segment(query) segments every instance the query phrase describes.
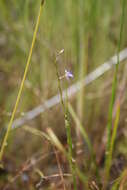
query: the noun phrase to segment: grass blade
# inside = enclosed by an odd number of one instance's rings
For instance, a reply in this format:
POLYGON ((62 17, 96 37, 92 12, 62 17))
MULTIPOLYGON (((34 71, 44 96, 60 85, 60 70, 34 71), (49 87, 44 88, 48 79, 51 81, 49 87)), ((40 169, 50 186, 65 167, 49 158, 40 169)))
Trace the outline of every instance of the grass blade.
POLYGON ((121 20, 120 33, 118 45, 117 63, 115 67, 115 71, 113 80, 112 89, 112 94, 110 104, 109 110, 109 114, 107 128, 107 140, 106 151, 105 164, 106 180, 107 182, 109 178, 110 176, 109 172, 110 174, 111 161, 110 156, 111 142, 111 138, 112 122, 112 117, 113 109, 115 98, 116 93, 117 83, 118 70, 120 61, 119 54, 121 46, 123 30, 124 21, 125 11, 125 6, 126 0, 123 0, 122 3, 122 11, 121 20))
POLYGON ((37 34, 37 33, 39 26, 40 20, 42 9, 44 2, 44 0, 42 0, 39 11, 37 19, 35 28, 34 32, 31 46, 28 57, 27 62, 26 64, 24 73, 21 83, 18 93, 15 105, 13 109, 12 113, 8 126, 7 130, 4 137, 2 145, 0 151, 0 161, 1 161, 3 156, 4 150, 5 149, 9 134, 9 133, 11 129, 12 125, 17 109, 17 108, 19 104, 20 99, 22 94, 24 84, 28 71, 32 55, 33 49, 35 42, 37 34))

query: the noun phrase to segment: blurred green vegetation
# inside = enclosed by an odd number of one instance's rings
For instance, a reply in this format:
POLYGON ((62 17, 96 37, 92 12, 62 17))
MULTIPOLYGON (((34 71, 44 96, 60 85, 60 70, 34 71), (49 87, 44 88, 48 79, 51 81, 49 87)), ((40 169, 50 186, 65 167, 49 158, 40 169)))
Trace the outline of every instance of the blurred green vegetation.
MULTIPOLYGON (((45 100, 58 92, 57 82, 52 59, 52 55, 64 48, 65 52, 60 58, 59 63, 59 71, 62 76, 66 67, 74 73, 74 79, 68 85, 78 80, 92 71, 117 52, 120 28, 121 0, 63 0, 46 0, 42 15, 36 42, 29 71, 16 117, 20 116, 25 112, 44 102, 45 100)), ((0 116, 1 129, 6 125, 9 120, 12 109, 14 105, 26 62, 32 38, 33 32, 40 3, 40 0, 0 0, 0 116)), ((72 100, 75 110, 81 109, 82 115, 82 123, 85 127, 93 144, 96 154, 99 155, 98 147, 102 141, 102 137, 107 123, 108 114, 108 107, 110 98, 113 69, 102 77, 86 88, 82 97, 79 96, 72 100), (82 98, 82 102, 78 103, 81 99, 82 98)), ((15 174, 17 169, 21 166, 23 162, 34 154, 39 151, 43 153, 52 151, 50 146, 45 141, 25 132, 21 128, 13 132, 9 139, 9 145, 5 155, 6 167, 11 167, 9 175, 15 174)), ((46 131, 46 127, 52 127, 56 134, 64 145, 66 141, 63 116, 59 105, 40 116, 28 125, 46 131)), ((126 111, 127 107, 126 100, 126 90, 125 93, 124 103, 122 105, 119 128, 120 128, 117 141, 118 147, 114 154, 115 159, 119 154, 126 158, 126 136, 127 132, 125 127, 126 125, 126 111), (124 138, 121 137, 123 134, 124 138)), ((31 180, 30 184, 22 184, 21 179, 13 184, 11 189, 18 189, 18 184, 22 185, 22 189, 33 189, 38 177, 31 172, 30 176, 31 180)), ((55 166, 55 161, 51 161, 50 155, 46 161, 42 162, 39 166, 47 175, 56 170, 55 166), (51 162, 48 167, 49 160, 51 162)), ((89 160, 89 155, 83 157, 84 170, 88 176, 93 177, 89 170, 90 165, 89 160)), ((122 40, 121 49, 127 46, 127 40, 126 36, 127 30, 127 12, 125 18, 124 30, 122 40)), ((123 73, 125 66, 121 65, 119 71, 119 84, 122 79, 123 73)), ((46 189, 56 189, 50 185, 50 180, 46 185, 46 189)), ((76 139, 75 131, 73 131, 73 138, 76 139)), ((100 171, 104 166, 100 165, 100 171)), ((110 179, 114 179, 113 175, 110 179)), ((4 185, 3 181, 0 185, 4 185)), ((74 127, 75 125, 72 121, 74 127)), ((127 2, 126 9, 127 11, 127 2)))

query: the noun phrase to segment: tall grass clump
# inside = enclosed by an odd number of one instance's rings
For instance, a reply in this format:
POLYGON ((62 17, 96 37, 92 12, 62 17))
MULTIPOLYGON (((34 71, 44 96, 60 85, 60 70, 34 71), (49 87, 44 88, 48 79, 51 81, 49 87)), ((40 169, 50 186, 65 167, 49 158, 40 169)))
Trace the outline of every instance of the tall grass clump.
POLYGON ((110 171, 112 159, 112 155, 114 144, 115 138, 116 138, 118 123, 119 118, 120 110, 119 104, 118 104, 116 116, 115 122, 113 130, 113 134, 112 131, 112 120, 113 110, 116 94, 117 88, 118 72, 120 60, 119 58, 119 54, 121 47, 123 31, 124 21, 125 12, 125 8, 126 0, 123 0, 122 3, 122 10, 121 19, 120 24, 121 22, 120 30, 120 34, 118 43, 117 58, 117 63, 115 67, 115 71, 113 80, 112 89, 112 94, 109 109, 108 121, 107 128, 107 142, 106 149, 105 166, 105 174, 106 180, 107 182, 110 176, 110 171))
POLYGON ((36 38, 38 30, 39 27, 41 14, 44 3, 44 0, 41 0, 40 9, 39 7, 38 15, 36 23, 35 28, 33 35, 32 43, 31 46, 28 56, 27 62, 25 68, 25 69, 21 83, 18 93, 15 105, 13 109, 11 117, 6 131, 1 147, 0 152, 0 160, 1 162, 4 152, 7 142, 9 135, 12 125, 14 119, 19 103, 22 93, 24 85, 25 80, 27 75, 30 64, 31 59, 33 51, 33 50, 35 43, 36 38))

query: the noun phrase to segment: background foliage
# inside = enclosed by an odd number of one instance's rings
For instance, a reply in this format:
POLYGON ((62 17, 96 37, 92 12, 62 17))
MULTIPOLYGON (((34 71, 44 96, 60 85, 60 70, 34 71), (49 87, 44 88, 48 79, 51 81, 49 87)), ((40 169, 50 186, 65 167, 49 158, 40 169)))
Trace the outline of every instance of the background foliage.
MULTIPOLYGON (((65 68, 71 70, 74 74, 74 79, 67 84, 69 85, 82 78, 92 71, 117 52, 120 29, 121 4, 121 0, 63 0, 47 0, 45 4, 35 46, 29 71, 20 103, 16 116, 19 117, 29 110, 42 103, 47 99, 58 92, 58 86, 54 67, 52 59, 52 55, 64 48, 65 52, 60 58, 58 65, 60 75, 63 76, 65 68)), ((12 109, 14 105, 26 62, 27 57, 31 42, 35 23, 40 4, 40 0, 1 0, 0 3, 0 116, 1 130, 8 123, 12 109)), ((6 152, 4 156, 5 168, 6 168, 4 178, 0 184, 1 188, 5 187, 5 182, 7 182, 21 170, 26 160, 32 158, 37 152, 39 155, 45 155, 48 153, 50 154, 35 167, 24 173, 15 181, 10 186, 11 189, 18 189, 20 184, 23 189, 34 189, 40 178, 36 173, 36 169, 39 168, 47 176, 58 172, 55 156, 51 156, 52 148, 47 141, 29 133, 20 128, 11 133, 6 152)), ((73 98, 72 103, 77 115, 85 128, 91 141, 98 161, 103 151, 99 150, 101 144, 108 119, 108 110, 112 87, 112 82, 114 70, 113 69, 81 91, 73 98)), ((122 95, 124 100, 121 107, 119 127, 116 142, 111 172, 111 178, 108 185, 112 184, 111 182, 119 176, 126 165, 126 159, 127 153, 126 149, 127 143, 126 137, 127 133, 126 126, 126 111, 127 107, 126 100, 126 89, 122 95), (115 171, 112 169, 116 166, 115 171)), ((47 128, 51 127, 64 146, 66 143, 66 139, 63 114, 60 105, 39 116, 28 124, 31 128, 35 128, 40 130, 46 132, 47 128)), ((84 175, 88 177, 88 181, 92 184, 91 180, 97 180, 95 174, 91 168, 90 156, 87 149, 86 145, 83 145, 82 150, 83 152, 79 161, 82 162, 84 175)), ((60 189, 58 179, 54 179, 48 180, 43 184, 43 188, 48 189, 60 189)), ((127 15, 125 10, 125 20, 122 38, 121 50, 127 46, 127 40, 126 36, 127 30, 127 25, 126 23, 127 15)), ((118 84, 120 84, 123 79, 124 72, 126 68, 126 64, 121 64, 119 69, 118 84)), ((72 135, 74 145, 78 140, 75 124, 71 119, 72 127, 72 135)), ((65 171, 68 172, 68 167, 67 163, 63 157, 59 155, 62 164, 65 171)), ((102 158, 101 163, 99 162, 98 166, 100 173, 104 177, 103 169, 104 165, 102 158)), ((99 189, 103 183, 103 177, 97 185, 99 189)), ((66 185, 71 183, 70 178, 65 178, 66 185)), ((79 183, 79 189, 85 188, 79 183)), ((118 85, 118 94, 120 86, 118 85)), ((1 171, 1 176, 3 175, 3 171, 1 171)), ((63 88, 66 86, 62 83, 63 88)))

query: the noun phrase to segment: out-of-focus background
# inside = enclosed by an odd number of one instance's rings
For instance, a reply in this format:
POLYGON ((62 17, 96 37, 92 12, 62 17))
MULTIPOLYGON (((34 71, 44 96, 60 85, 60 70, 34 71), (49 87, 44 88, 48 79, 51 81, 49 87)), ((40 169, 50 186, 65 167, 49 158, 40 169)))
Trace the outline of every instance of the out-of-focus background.
MULTIPOLYGON (((16 118, 24 116, 26 112, 43 103, 49 98, 58 93, 58 84, 55 70, 53 62, 53 55, 64 49, 64 53, 59 57, 58 64, 59 74, 63 77, 65 68, 74 74, 74 78, 66 83, 69 86, 82 78, 102 64, 115 54, 117 53, 120 33, 122 2, 121 0, 63 0, 46 0, 42 13, 36 43, 33 52, 31 63, 18 109, 16 114, 16 118)), ((31 42, 40 4, 40 0, 0 0, 0 129, 2 130, 8 123, 13 109, 23 74, 31 42)), ((62 189, 60 178, 51 177, 46 179, 40 184, 40 178, 39 171, 48 176, 59 173, 54 151, 49 142, 37 135, 29 133, 22 126, 11 132, 9 138, 7 147, 3 158, 5 169, 0 171, 0 188, 13 189, 62 189), (40 162, 38 162, 27 170, 21 171, 32 162, 36 162, 40 157, 40 162)), ((103 146, 101 147, 104 137, 106 127, 108 120, 108 113, 112 87, 112 83, 114 71, 114 66, 110 71, 106 72, 103 76, 93 82, 78 93, 70 100, 76 113, 86 130, 94 148, 98 162, 99 171, 103 174, 103 146)), ((127 120, 126 115, 127 111, 126 96, 126 74, 127 69, 126 65, 127 59, 124 63, 120 63, 118 78, 118 82, 117 97, 121 96, 122 101, 121 106, 119 126, 116 141, 111 172, 111 182, 119 176, 122 170, 126 166, 127 148, 127 120), (123 90, 121 95, 120 87, 125 81, 123 90)), ((64 125, 64 118, 61 106, 57 105, 27 123, 27 127, 34 128, 46 133, 47 128, 51 128, 66 148, 66 133, 64 125)), ((96 175, 92 173, 91 164, 89 161, 89 153, 86 145, 83 144, 81 158, 83 165, 83 174, 89 177, 90 184, 92 180, 96 180, 96 175)), ((125 21, 122 36, 121 50, 127 47, 127 26, 126 22, 127 16, 127 11, 125 11, 125 21)), ((72 130, 72 138, 75 147, 78 141, 76 125, 70 115, 72 130)), ((65 173, 69 173, 68 163, 64 157, 58 153, 62 167, 65 173)), ((65 177, 65 183, 68 189, 74 189, 70 187, 71 181, 70 177, 65 177)), ((78 181, 79 185, 78 189, 85 189, 78 181)), ((64 79, 61 83, 64 90, 64 79)), ((102 186, 98 184, 98 190, 102 186)), ((100 183, 102 185, 103 179, 100 183)))

